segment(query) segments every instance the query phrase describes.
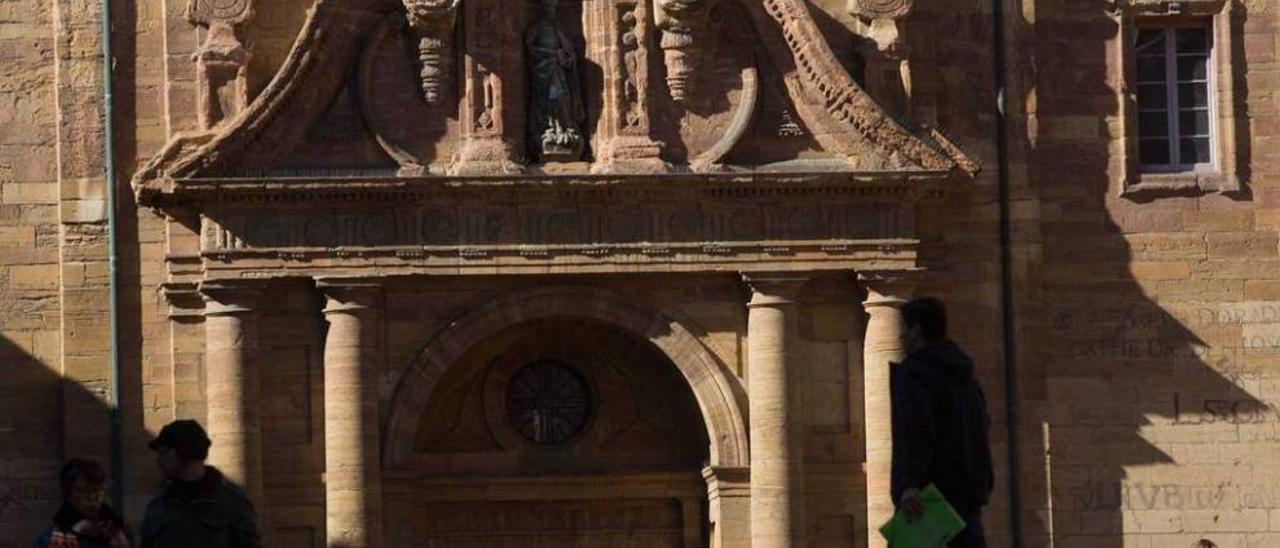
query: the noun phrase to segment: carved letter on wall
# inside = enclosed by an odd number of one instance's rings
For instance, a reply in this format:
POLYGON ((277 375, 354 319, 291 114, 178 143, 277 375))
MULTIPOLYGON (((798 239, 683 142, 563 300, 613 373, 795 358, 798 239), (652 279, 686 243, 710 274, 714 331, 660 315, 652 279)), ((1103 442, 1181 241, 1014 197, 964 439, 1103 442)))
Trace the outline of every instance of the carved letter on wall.
POLYGON ((417 63, 424 100, 430 105, 436 105, 441 102, 444 89, 452 86, 453 80, 451 76, 454 34, 457 9, 462 0, 403 0, 406 9, 410 29, 418 47, 417 63))
POLYGON ((664 51, 664 58, 667 70, 667 82, 672 98, 678 103, 684 104, 692 98, 697 74, 702 65, 701 60, 705 46, 705 31, 709 20, 706 0, 659 0, 662 16, 657 23, 662 32, 661 47, 664 51))
POLYGON ((246 106, 248 99, 246 71, 250 55, 239 35, 239 27, 251 17, 253 12, 251 0, 191 0, 186 9, 186 18, 191 24, 206 27, 209 31, 204 41, 193 55, 193 59, 197 64, 199 119, 201 126, 206 129, 211 128, 224 119, 232 118, 246 106))

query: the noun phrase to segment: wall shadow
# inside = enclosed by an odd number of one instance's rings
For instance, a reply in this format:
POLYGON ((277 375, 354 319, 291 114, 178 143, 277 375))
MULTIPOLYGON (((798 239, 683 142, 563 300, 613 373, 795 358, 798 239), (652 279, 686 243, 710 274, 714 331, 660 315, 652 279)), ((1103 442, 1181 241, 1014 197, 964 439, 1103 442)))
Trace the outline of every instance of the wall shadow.
MULTIPOLYGON (((1253 443, 1274 441, 1277 410, 1257 397, 1263 375, 1257 359, 1276 359, 1276 349, 1249 339, 1249 324, 1280 321, 1275 304, 1241 302, 1243 280, 1215 279, 1203 231, 1194 212, 1203 206, 1201 198, 1169 196, 1143 203, 1120 198, 1109 127, 1121 110, 1117 51, 1107 45, 1118 40, 1120 29, 1114 16, 1098 6, 1043 0, 1024 0, 1011 14, 1010 112, 1030 114, 1009 120, 1014 209, 1038 206, 1039 219, 1014 218, 1014 266, 1028 275, 1015 274, 1020 391, 1017 395, 1023 413, 1020 437, 1023 540, 1050 539, 1056 546, 1125 547, 1127 535, 1169 534, 1169 539, 1215 539, 1219 515, 1253 507, 1264 487, 1250 487, 1242 458, 1231 455, 1253 443), (1022 13, 1034 13, 1034 23, 1024 20, 1022 13)), ((1242 138, 1240 163, 1248 163, 1248 138, 1242 138)))
MULTIPOLYGON (((0 471, 0 548, 29 547, 48 524, 57 508, 61 497, 57 484, 57 475, 63 452, 63 424, 62 413, 64 389, 56 364, 46 364, 27 351, 32 345, 29 334, 26 344, 19 344, 7 336, 0 336, 0 399, 6 406, 6 411, 0 415, 0 461, 6 464, 0 471)), ((6 324, 23 318, 38 319, 13 309, 6 316, 6 324)), ((77 393, 73 390, 69 396, 80 401, 93 401, 93 395, 86 393, 77 393)))

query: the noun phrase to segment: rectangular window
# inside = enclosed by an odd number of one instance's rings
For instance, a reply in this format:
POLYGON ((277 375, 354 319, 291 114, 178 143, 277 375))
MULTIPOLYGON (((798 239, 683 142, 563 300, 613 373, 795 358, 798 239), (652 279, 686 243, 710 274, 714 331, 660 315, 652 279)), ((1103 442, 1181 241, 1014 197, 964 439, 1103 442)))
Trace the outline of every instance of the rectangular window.
POLYGON ((1208 26, 1189 26, 1185 27, 1144 27, 1138 29, 1135 49, 1138 155, 1141 172, 1201 172, 1214 170, 1216 161, 1215 94, 1211 67, 1212 33, 1208 26))

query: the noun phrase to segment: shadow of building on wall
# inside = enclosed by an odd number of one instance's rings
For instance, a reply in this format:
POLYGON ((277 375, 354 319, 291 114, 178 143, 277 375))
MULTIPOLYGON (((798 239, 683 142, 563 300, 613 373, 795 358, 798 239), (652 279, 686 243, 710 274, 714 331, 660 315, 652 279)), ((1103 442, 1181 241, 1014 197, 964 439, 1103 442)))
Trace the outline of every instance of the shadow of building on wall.
MULTIPOLYGON (((1206 237, 1219 213, 1252 216, 1249 194, 1168 196, 1143 201, 1120 197, 1116 151, 1124 79, 1118 74, 1120 26, 1115 15, 1092 3, 1022 0, 1013 3, 1010 57, 1011 113, 1029 112, 1033 125, 1015 114, 1010 123, 1013 230, 1021 421, 1021 485, 1024 540, 1051 539, 1058 546, 1122 547, 1127 535, 1167 534, 1174 547, 1217 538, 1219 516, 1261 506, 1267 494, 1251 478, 1248 446, 1275 442, 1277 411, 1259 399, 1263 360, 1277 358, 1277 348, 1249 337, 1249 324, 1280 322, 1275 303, 1245 302, 1244 280, 1229 260, 1219 262, 1206 237), (1039 216, 1017 215, 1035 209, 1039 216)), ((1248 166, 1249 120, 1239 111, 1238 159, 1224 159, 1248 166)), ((1243 51, 1234 51, 1231 77, 1237 94, 1247 94, 1243 51)), ((1230 30, 1239 38, 1248 13, 1245 5, 1236 1, 1230 30)))
MULTIPOLYGON (((92 458, 111 470, 111 395, 108 390, 88 389, 86 385, 63 377, 58 359, 36 357, 9 337, 0 336, 0 414, 0 548, 31 546, 42 531, 47 528, 62 499, 57 475, 63 463, 73 457, 92 458)), ((160 483, 126 476, 124 481, 130 490, 160 483)), ((146 432, 135 428, 132 434, 126 434, 123 439, 142 439, 146 432)), ((142 515, 125 514, 126 520, 135 525, 142 515)), ((140 402, 125 399, 124 404, 140 407, 140 402)), ((160 492, 147 490, 146 497, 160 492)))

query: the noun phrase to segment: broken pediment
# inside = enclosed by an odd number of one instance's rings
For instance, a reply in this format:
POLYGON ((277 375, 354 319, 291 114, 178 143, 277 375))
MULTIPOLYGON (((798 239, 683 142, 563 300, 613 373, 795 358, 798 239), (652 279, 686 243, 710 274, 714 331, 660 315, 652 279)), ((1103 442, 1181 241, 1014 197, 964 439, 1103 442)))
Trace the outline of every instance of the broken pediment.
POLYGON ((249 105, 211 130, 177 136, 134 180, 141 198, 182 192, 180 181, 215 178, 286 178, 293 174, 379 177, 557 175, 647 175, 677 172, 826 171, 933 174, 941 178, 975 173, 976 166, 936 131, 910 129, 885 112, 842 68, 800 0, 318 0, 277 76, 249 105))

